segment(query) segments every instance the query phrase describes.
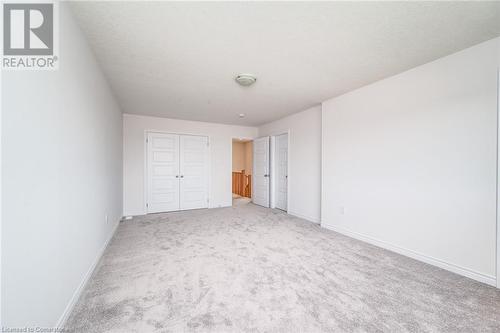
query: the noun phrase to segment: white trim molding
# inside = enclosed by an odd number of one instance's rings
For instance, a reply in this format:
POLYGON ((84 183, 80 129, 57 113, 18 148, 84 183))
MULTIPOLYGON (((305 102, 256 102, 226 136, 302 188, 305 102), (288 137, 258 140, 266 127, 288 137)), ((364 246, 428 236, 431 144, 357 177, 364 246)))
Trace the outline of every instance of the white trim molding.
POLYGON ((101 249, 86 273, 83 278, 79 285, 76 289, 66 307, 56 324, 55 328, 64 328, 69 317, 81 295, 86 286, 90 280, 97 266, 110 242, 114 236, 119 225, 121 221, 118 221, 101 249))
POLYGON ((287 214, 303 219, 316 224, 320 224, 320 220, 319 218, 315 218, 313 217, 307 216, 288 210, 287 214))
POLYGON ((492 286, 496 286, 497 281, 495 276, 488 275, 481 273, 432 257, 404 248, 395 245, 351 230, 323 222, 320 225, 325 228, 347 236, 382 248, 408 257, 446 270, 478 281, 492 286))

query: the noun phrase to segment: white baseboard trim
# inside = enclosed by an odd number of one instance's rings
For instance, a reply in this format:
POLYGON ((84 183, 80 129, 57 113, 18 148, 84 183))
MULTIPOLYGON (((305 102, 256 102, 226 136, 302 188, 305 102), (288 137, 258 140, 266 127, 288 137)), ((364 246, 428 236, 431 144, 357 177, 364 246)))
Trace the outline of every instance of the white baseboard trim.
POLYGON ((292 215, 299 218, 304 219, 310 222, 317 223, 315 224, 320 224, 320 220, 319 218, 315 218, 307 216, 297 213, 291 211, 287 211, 287 214, 292 215))
POLYGON ((99 252, 91 265, 77 288, 73 294, 63 313, 57 322, 55 328, 63 328, 73 309, 86 286, 99 262, 107 247, 109 243, 113 237, 120 223, 118 222, 114 227, 110 235, 99 252))
POLYGON ((365 242, 414 259, 452 272, 475 280, 492 286, 496 286, 496 277, 477 272, 442 260, 409 250, 369 236, 340 227, 323 222, 322 222, 321 226, 325 228, 365 242))

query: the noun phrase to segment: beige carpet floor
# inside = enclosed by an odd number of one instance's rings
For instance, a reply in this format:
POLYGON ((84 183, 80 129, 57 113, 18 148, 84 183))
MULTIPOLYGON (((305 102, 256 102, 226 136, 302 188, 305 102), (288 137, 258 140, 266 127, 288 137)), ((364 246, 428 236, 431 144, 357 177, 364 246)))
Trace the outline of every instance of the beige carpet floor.
POLYGON ((247 204, 226 208, 149 215, 122 222, 67 323, 76 332, 366 332, 500 332, 500 290, 341 235, 283 212, 247 204))

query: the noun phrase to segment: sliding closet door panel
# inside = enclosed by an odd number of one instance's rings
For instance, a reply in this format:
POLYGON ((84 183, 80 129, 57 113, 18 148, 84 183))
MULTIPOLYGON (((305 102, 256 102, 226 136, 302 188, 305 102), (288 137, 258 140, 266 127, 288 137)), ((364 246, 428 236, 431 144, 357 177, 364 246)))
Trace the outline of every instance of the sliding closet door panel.
POLYGON ((147 212, 151 213, 173 211, 179 209, 179 135, 155 133, 148 133, 147 146, 147 212))
POLYGON ((180 135, 180 210, 189 209, 208 208, 208 138, 203 136, 198 136, 180 135))

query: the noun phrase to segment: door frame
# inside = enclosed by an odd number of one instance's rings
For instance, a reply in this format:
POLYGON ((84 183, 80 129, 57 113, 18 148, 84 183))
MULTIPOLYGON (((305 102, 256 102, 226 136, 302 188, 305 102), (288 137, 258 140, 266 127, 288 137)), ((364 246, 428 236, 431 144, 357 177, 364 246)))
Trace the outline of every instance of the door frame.
POLYGON ((148 134, 152 133, 163 134, 179 135, 194 136, 200 136, 207 137, 208 146, 207 159, 208 167, 207 165, 208 182, 207 189, 208 205, 207 209, 214 208, 210 205, 212 204, 211 195, 212 180, 211 159, 211 137, 208 135, 197 133, 176 132, 172 131, 152 130, 144 130, 143 137, 143 186, 143 209, 144 215, 151 214, 148 211, 147 203, 148 193, 148 149, 147 144, 148 134))
MULTIPOLYGON (((252 142, 252 170, 253 168, 253 141, 257 138, 245 137, 238 137, 232 136, 230 139, 230 161, 229 159, 230 165, 230 172, 231 172, 229 176, 231 180, 230 183, 229 191, 231 196, 231 207, 233 206, 232 187, 232 178, 233 158, 233 141, 234 139, 241 140, 247 140, 252 142)), ((253 183, 254 179, 252 175, 252 182, 251 187, 252 191, 251 195, 253 199, 253 191, 254 185, 253 183)))
POLYGON ((290 128, 288 130, 270 134, 270 172, 270 208, 275 209, 276 207, 276 176, 276 137, 282 135, 287 134, 287 151, 288 149, 287 158, 287 176, 288 174, 287 183, 287 207, 286 212, 288 213, 290 210, 290 192, 292 175, 290 173, 290 162, 291 156, 290 151, 291 151, 290 147, 291 141, 290 128))

